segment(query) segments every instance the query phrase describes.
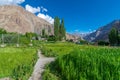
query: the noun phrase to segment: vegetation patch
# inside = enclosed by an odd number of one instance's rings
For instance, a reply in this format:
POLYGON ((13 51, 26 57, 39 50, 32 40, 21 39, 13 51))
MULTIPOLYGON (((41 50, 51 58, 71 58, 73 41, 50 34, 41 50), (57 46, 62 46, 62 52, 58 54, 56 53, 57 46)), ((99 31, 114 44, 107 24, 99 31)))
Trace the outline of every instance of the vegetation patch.
MULTIPOLYGON (((45 69, 49 71, 45 72, 48 74, 49 73, 55 76, 59 77, 58 80, 119 80, 120 78, 120 48, 101 47, 89 46, 82 46, 74 45, 73 51, 69 52, 69 50, 68 49, 69 54, 63 53, 65 55, 58 55, 57 60, 53 63, 49 65, 49 66, 45 69)), ((47 80, 47 76, 44 80, 47 80)), ((45 77, 44 74, 42 75, 45 77)), ((55 80, 54 78, 53 80, 55 80)), ((69 45, 68 46, 69 48, 69 45)))
POLYGON ((5 77, 10 77, 16 80, 27 80, 30 76, 33 70, 33 67, 36 62, 37 58, 37 56, 36 49, 32 48, 19 48, 8 47, 4 48, 0 48, 0 78, 5 77))

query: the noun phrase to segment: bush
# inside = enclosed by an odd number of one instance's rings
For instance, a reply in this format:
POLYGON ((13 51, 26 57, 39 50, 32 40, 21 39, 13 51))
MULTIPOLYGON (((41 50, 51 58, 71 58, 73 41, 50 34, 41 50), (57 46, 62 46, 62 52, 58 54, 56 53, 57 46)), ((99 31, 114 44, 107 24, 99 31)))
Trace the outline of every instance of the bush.
POLYGON ((24 44, 28 45, 30 43, 30 39, 25 36, 22 36, 21 34, 19 42, 20 44, 24 44))
POLYGON ((51 35, 52 36, 49 36, 47 40, 50 41, 55 41, 55 36, 51 35))

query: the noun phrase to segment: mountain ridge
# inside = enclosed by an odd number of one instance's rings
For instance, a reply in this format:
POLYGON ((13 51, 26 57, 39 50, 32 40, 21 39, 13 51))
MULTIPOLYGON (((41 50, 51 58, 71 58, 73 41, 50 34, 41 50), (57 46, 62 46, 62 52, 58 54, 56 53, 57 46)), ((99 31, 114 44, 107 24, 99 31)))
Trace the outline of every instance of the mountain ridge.
POLYGON ((33 14, 27 11, 23 8, 21 6, 11 5, 3 5, 5 6, 0 6, 0 12, 1 10, 0 15, 0 28, 2 28, 8 31, 9 32, 16 32, 24 34, 27 32, 33 32, 38 34, 42 34, 42 30, 45 29, 46 33, 47 34, 52 35, 53 33, 53 25, 41 18, 40 18, 33 14))
POLYGON ((106 25, 101 27, 94 32, 93 32, 88 35, 84 37, 84 39, 90 42, 94 42, 102 40, 105 41, 109 41, 108 36, 109 33, 112 28, 115 28, 119 30, 120 32, 120 20, 115 20, 106 25))

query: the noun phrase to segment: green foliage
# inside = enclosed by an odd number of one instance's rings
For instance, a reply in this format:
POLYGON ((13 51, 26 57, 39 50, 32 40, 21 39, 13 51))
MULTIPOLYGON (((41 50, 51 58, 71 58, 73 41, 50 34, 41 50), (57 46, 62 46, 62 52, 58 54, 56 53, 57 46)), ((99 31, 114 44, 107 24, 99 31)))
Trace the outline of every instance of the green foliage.
POLYGON ((46 34, 45 33, 45 29, 43 29, 42 32, 42 37, 44 38, 46 34))
POLYGON ((44 71, 43 74, 42 79, 45 80, 59 80, 58 77, 57 78, 54 74, 50 73, 50 71, 48 69, 44 71))
POLYGON ((30 78, 31 73, 33 70, 34 64, 36 63, 37 57, 36 50, 32 48, 11 48, 13 47, 9 48, 11 47, 7 48, 9 47, 0 49, 0 78, 5 77, 10 77, 14 79, 15 80, 28 80, 29 76, 30 78))
MULTIPOLYGON (((45 48, 43 49, 48 50, 46 49, 51 50, 49 49, 53 50, 48 53, 51 54, 49 53, 53 54, 50 52, 55 52, 55 55, 56 53, 58 57, 57 57, 56 61, 51 64, 50 65, 47 69, 48 69, 47 74, 51 73, 55 75, 63 80, 119 80, 120 78, 120 52, 120 48, 115 48, 103 47, 85 46, 77 45, 69 43, 53 43, 55 44, 50 43, 48 44, 44 44, 45 48)), ((43 80, 49 78, 46 76, 45 75, 43 80)))
POLYGON ((18 39, 18 34, 14 33, 8 33, 6 34, 0 34, 1 42, 3 42, 9 44, 17 43, 18 39))
POLYGON ((19 42, 19 44, 23 44, 28 45, 30 43, 30 39, 23 35, 20 35, 19 42))
POLYGON ((54 22, 54 30, 55 40, 58 41, 59 40, 60 41, 66 38, 66 32, 64 24, 64 22, 63 18, 60 24, 60 19, 57 17, 55 17, 54 22))
POLYGON ((47 40, 50 41, 55 41, 55 36, 51 35, 50 37, 49 35, 47 40))
POLYGON ((7 32, 7 31, 1 28, 0 29, 0 34, 6 34, 7 32))
POLYGON ((57 54, 51 49, 49 49, 44 46, 42 46, 41 50, 44 55, 47 56, 57 56, 57 54))
POLYGON ((120 33, 118 36, 118 44, 120 47, 120 33))
POLYGON ((80 40, 80 44, 88 44, 88 42, 84 40, 80 40))
POLYGON ((109 41, 111 45, 117 45, 118 35, 118 31, 114 28, 113 27, 109 34, 109 41))
POLYGON ((59 29, 59 39, 60 41, 64 39, 65 39, 66 33, 64 25, 64 20, 62 19, 59 29))
POLYGON ((42 53, 46 56, 54 56, 63 55, 68 53, 72 51, 75 46, 76 48, 76 45, 72 43, 63 42, 65 43, 63 43, 57 42, 55 43, 47 43, 42 45, 41 49, 42 53))
POLYGON ((54 30, 55 40, 58 41, 59 39, 59 32, 60 20, 58 17, 55 17, 54 22, 54 30))
POLYGON ((33 37, 37 37, 37 34, 35 33, 30 32, 26 32, 25 36, 31 40, 33 37))

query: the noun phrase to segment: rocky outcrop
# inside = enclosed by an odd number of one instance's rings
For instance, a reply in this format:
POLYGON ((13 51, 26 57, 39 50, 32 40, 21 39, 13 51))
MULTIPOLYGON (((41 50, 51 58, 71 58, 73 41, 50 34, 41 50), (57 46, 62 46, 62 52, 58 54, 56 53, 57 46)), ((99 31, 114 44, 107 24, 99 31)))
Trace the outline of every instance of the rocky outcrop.
POLYGON ((27 32, 34 32, 38 34, 41 34, 43 29, 45 29, 46 34, 51 35, 53 34, 53 25, 49 23, 41 18, 39 18, 33 14, 27 11, 23 8, 19 6, 14 6, 8 5, 6 6, 0 6, 0 28, 3 28, 9 32, 16 32, 24 34, 27 32))

